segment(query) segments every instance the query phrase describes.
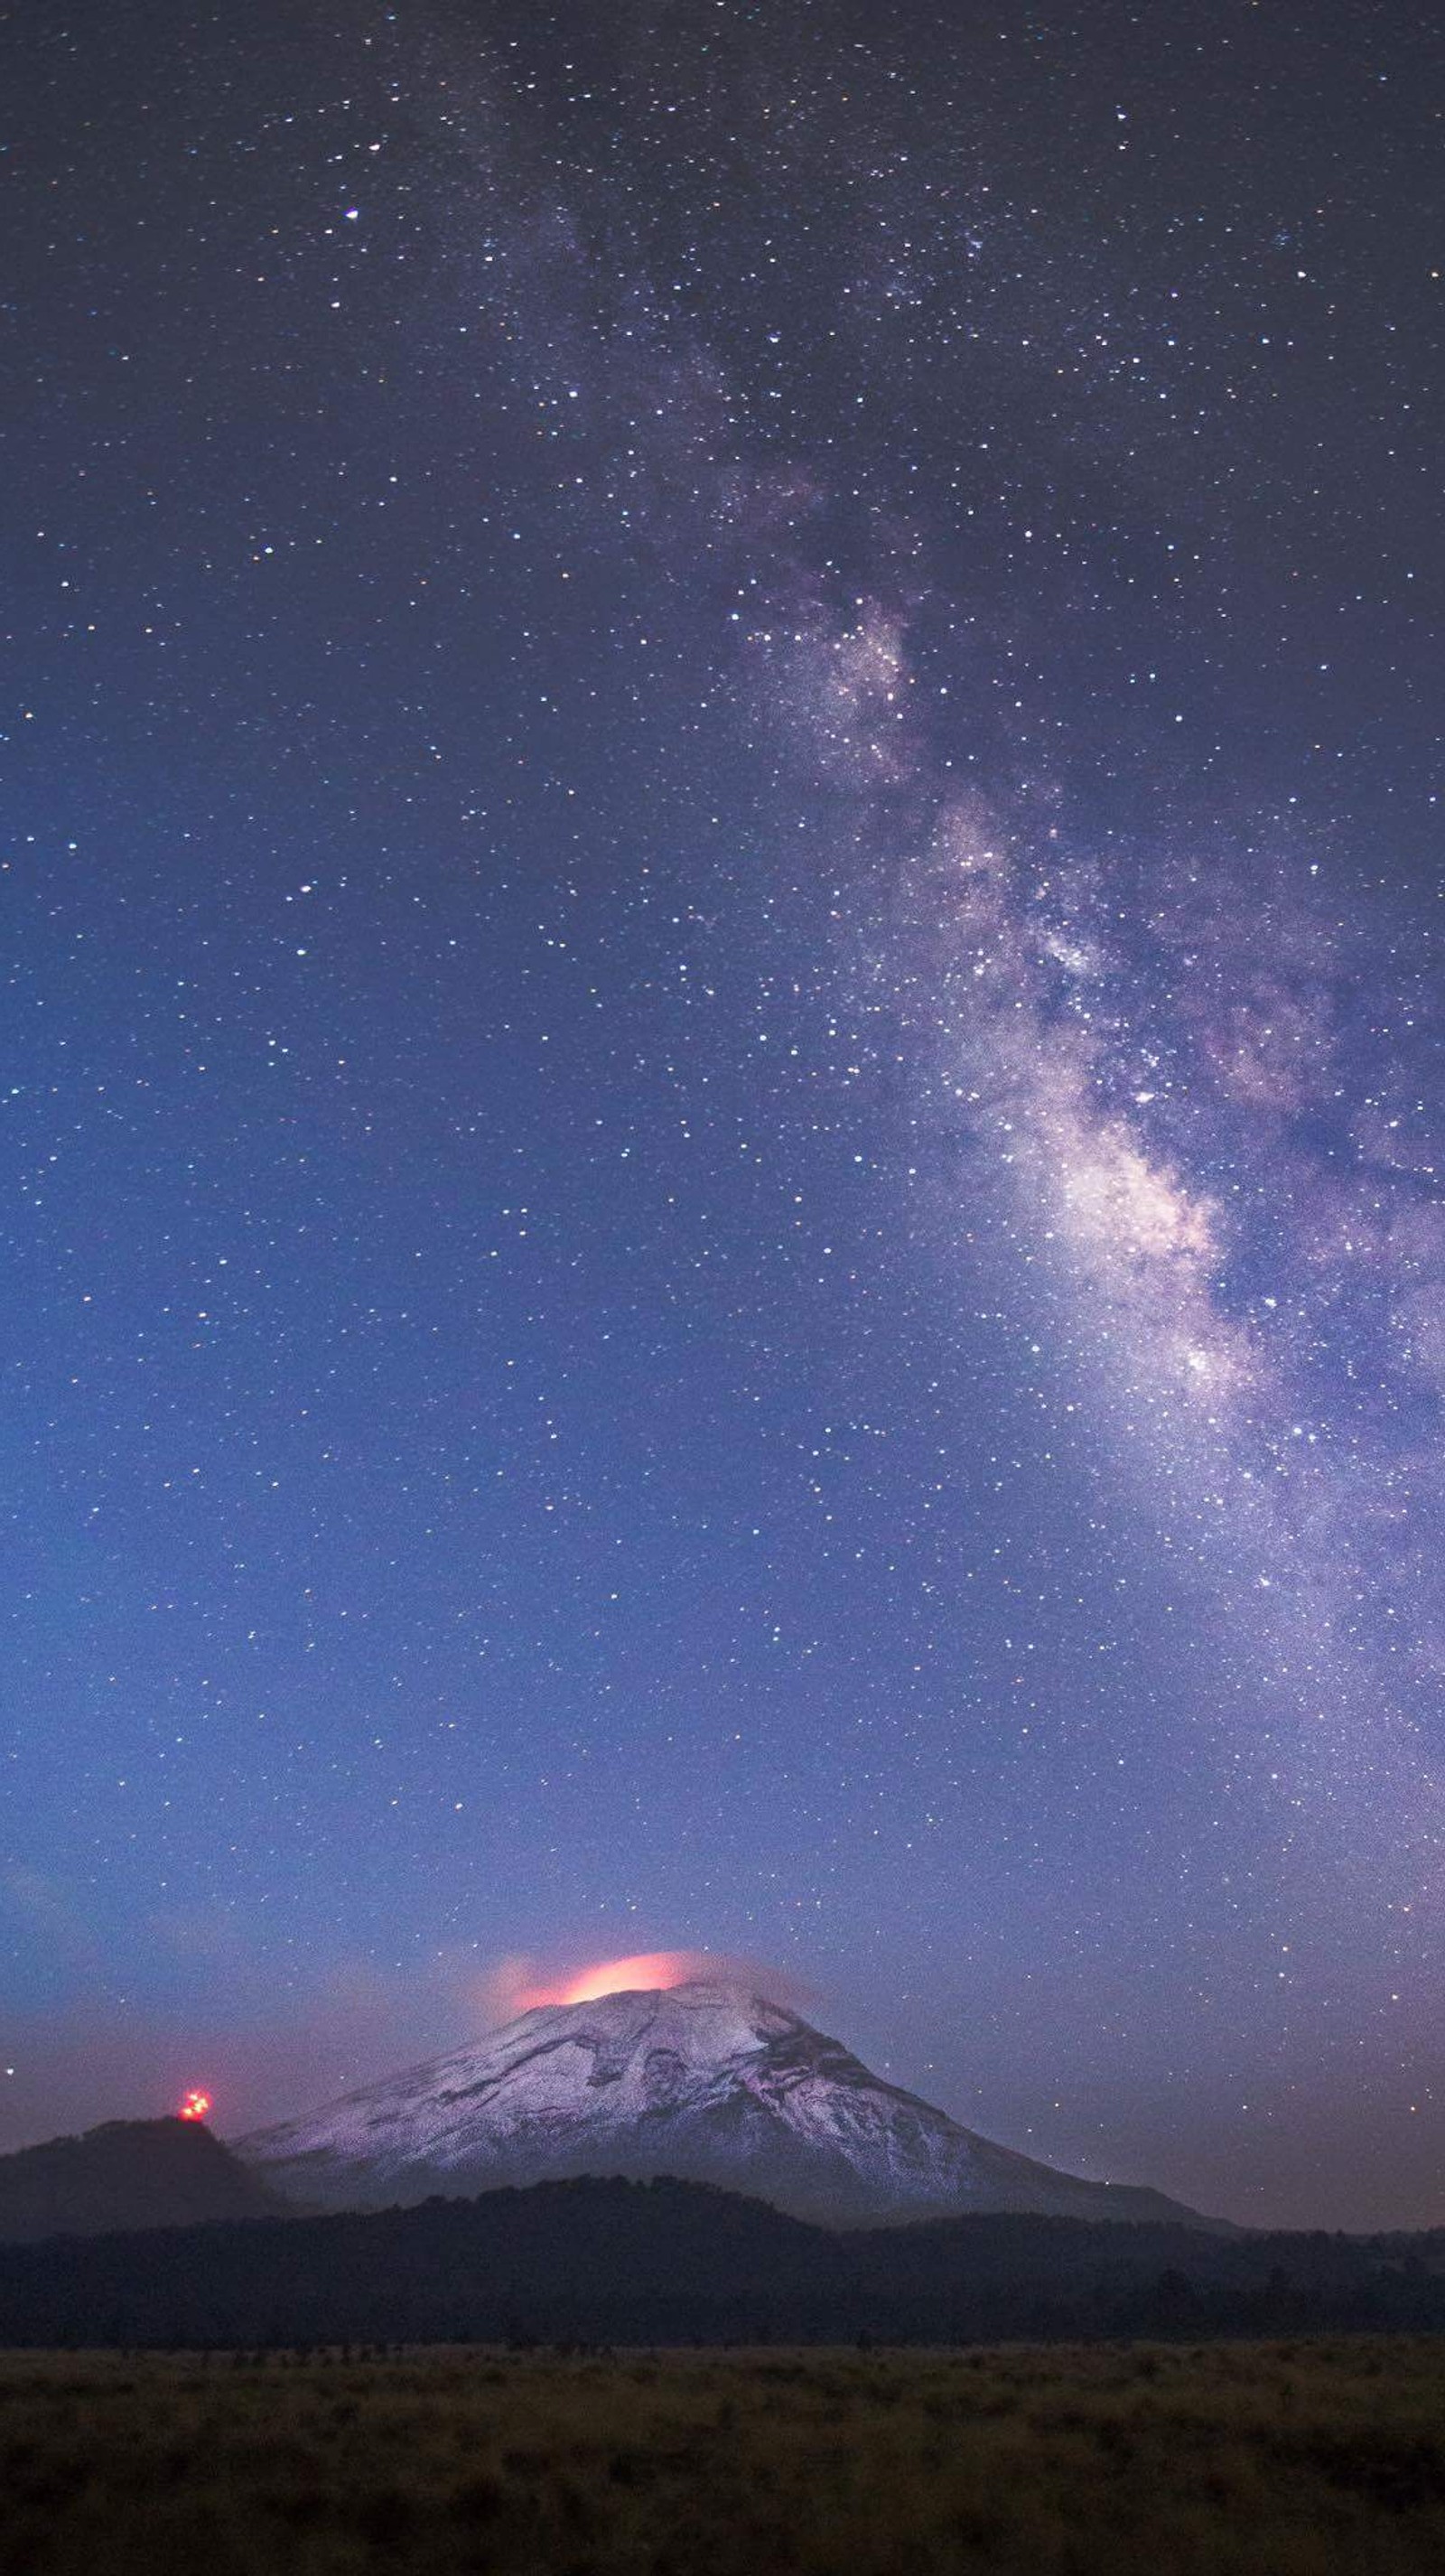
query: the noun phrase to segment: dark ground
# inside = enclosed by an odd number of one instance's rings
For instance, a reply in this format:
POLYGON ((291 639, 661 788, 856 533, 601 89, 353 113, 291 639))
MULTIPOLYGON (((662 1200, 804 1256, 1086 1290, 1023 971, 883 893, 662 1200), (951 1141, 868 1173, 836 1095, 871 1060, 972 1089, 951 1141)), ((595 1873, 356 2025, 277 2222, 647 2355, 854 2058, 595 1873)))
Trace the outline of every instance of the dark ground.
POLYGON ((1445 2344, 1428 2338, 879 2353, 846 2350, 588 2355, 449 2349, 381 2358, 337 2351, 200 2357, 32 2353, 0 2357, 0 2566, 8 2576, 157 2576, 343 2576, 343 2571, 423 2571, 429 2576, 949 2576, 1120 2576, 1413 2576, 1445 2563, 1445 2344))

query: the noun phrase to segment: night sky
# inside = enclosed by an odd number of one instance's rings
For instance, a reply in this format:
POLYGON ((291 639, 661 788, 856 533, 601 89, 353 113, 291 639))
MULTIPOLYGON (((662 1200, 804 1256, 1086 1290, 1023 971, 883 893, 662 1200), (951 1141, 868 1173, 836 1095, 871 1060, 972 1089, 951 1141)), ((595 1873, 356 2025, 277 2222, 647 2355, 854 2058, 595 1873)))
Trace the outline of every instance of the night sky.
POLYGON ((1441 819, 1441 70, 1428 14, 1385 5, 922 6, 911 0, 406 0, 120 1, 4 12, 3 514, 0 1597, 0 2147, 209 2089, 233 2134, 465 2038, 536 1982, 655 1948, 739 1957, 884 2071, 1010 2145, 1249 2218, 1328 2225, 1445 2222, 1445 1250, 1441 819))

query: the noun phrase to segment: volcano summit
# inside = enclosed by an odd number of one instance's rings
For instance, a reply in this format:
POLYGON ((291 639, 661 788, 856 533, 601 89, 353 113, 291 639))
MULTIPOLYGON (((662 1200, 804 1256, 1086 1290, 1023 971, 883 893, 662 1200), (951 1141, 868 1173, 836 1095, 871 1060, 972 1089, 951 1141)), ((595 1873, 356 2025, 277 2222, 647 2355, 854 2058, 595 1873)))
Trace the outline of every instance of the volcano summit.
POLYGON ((798 2216, 833 2225, 868 2225, 970 2213, 1027 2212, 1094 2219, 1208 2222, 1150 2189, 1088 2182, 989 2142, 915 2096, 877 2078, 844 2048, 785 2008, 734 1984, 698 1979, 665 1990, 619 1992, 577 2004, 536 2006, 471 2046, 344 2098, 307 2117, 235 2141, 237 2153, 295 2201, 323 2209, 372 2207, 586 2174, 651 2178, 665 2173, 752 2194, 798 2216))

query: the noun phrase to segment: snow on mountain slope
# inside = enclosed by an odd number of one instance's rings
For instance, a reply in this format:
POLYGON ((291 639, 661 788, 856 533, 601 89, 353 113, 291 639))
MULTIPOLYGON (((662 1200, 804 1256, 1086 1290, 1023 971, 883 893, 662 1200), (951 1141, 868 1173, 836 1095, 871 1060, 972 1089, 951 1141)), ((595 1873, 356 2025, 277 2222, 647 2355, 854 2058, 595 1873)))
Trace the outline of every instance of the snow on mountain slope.
POLYGON ((986 2141, 920 2100, 874 2077, 856 2058, 787 2009, 733 1985, 697 1980, 663 1991, 615 1993, 587 2003, 536 2007, 468 2048, 348 2096, 310 2116, 234 2141, 238 2154, 300 2203, 329 2208, 376 2206, 587 2173, 651 2177, 665 2172, 750 2193, 801 2216, 836 2224, 881 2223, 974 2211, 1026 2211, 1106 2219, 1195 2216, 1153 2191, 1085 2182, 986 2141))

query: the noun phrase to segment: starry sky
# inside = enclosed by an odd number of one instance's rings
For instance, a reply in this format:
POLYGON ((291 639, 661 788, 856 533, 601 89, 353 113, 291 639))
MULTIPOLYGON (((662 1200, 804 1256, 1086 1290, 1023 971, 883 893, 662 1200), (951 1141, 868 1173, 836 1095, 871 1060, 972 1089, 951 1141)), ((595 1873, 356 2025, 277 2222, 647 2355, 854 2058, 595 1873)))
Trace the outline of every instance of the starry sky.
POLYGON ((6 1314, 0 1357, 0 2147, 209 2089, 233 2133, 465 2038, 524 1992, 610 1957, 684 1948, 743 1960, 884 2071, 1008 2144, 1258 2221, 1444 2223, 1445 991, 1441 978, 1440 50, 1423 12, 1230 0, 947 8, 906 0, 119 1, 107 10, 5 12, 0 1210, 6 1314))

